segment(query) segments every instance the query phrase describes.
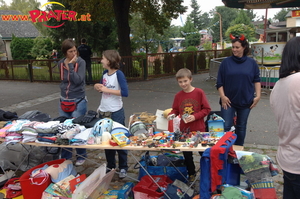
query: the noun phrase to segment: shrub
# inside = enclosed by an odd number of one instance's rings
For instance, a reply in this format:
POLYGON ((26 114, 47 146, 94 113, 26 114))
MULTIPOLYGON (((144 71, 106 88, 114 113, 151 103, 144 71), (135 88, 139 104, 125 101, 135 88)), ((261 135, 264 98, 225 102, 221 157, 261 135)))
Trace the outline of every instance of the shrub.
POLYGON ((176 56, 174 58, 174 64, 175 72, 176 72, 182 68, 186 67, 184 65, 184 58, 182 54, 176 54, 176 56))
POLYGON ((205 52, 200 52, 198 57, 197 64, 198 68, 202 70, 206 69, 206 57, 205 52))
POLYGON ((155 59, 154 64, 154 74, 157 75, 161 74, 161 61, 158 57, 158 59, 155 59))
POLYGON ((173 62, 173 57, 169 54, 165 54, 163 62, 163 69, 164 73, 172 73, 173 71, 173 65, 172 60, 173 62))
POLYGON ((12 56, 14 60, 20 60, 33 59, 33 58, 30 53, 33 46, 33 39, 24 38, 20 38, 16 37, 13 34, 12 38, 11 45, 11 50, 12 56))
MULTIPOLYGON (((219 54, 218 57, 228 57, 232 55, 232 51, 227 49, 225 50, 223 50, 222 53, 219 54)), ((230 48, 231 48, 231 47, 230 46, 230 48)))
POLYGON ((140 66, 140 62, 136 60, 134 61, 133 61, 132 76, 133 77, 140 77, 141 73, 142 75, 142 70, 140 66))
POLYGON ((194 64, 193 60, 194 58, 193 53, 188 53, 186 60, 186 68, 187 68, 193 72, 194 71, 193 68, 194 70, 193 62, 194 64))
POLYGON ((48 38, 47 38, 38 37, 34 39, 34 44, 31 50, 31 54, 34 58, 38 59, 39 58, 49 59, 51 55, 53 49, 51 40, 48 38))
POLYGON ((190 46, 186 48, 185 52, 195 51, 194 52, 198 51, 198 49, 197 48, 193 46, 190 46))

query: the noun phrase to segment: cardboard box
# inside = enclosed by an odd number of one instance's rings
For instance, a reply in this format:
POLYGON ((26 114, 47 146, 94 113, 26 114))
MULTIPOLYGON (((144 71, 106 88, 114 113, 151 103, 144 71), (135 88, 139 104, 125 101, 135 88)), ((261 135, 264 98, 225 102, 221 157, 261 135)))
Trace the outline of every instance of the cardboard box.
POLYGON ((120 190, 119 189, 118 195, 118 199, 133 199, 133 190, 134 184, 131 182, 127 182, 127 184, 126 182, 120 190))
POLYGON ((217 138, 217 139, 222 137, 224 134, 224 121, 222 120, 209 120, 208 123, 208 128, 210 135, 211 138, 217 138))

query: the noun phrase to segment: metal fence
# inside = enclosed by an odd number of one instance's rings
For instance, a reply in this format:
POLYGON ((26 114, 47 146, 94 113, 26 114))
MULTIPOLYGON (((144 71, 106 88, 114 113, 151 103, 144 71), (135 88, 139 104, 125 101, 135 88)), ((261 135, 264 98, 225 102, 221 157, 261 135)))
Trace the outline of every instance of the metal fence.
POLYGON ((226 57, 222 57, 220 58, 211 59, 210 61, 209 74, 209 78, 208 76, 207 80, 210 79, 217 79, 217 78, 219 67, 221 63, 226 57))
MULTIPOLYGON (((188 68, 195 74, 204 71, 210 70, 212 58, 218 58, 231 49, 227 50, 214 50, 191 52, 162 53, 148 54, 136 56, 123 56, 122 58, 121 69, 124 73, 128 81, 133 81, 144 80, 167 76, 174 76, 177 71, 181 68, 188 68)), ((49 82, 60 82, 59 66, 56 63, 60 60, 46 59, 44 60, 0 60, 0 80, 10 80, 29 81, 34 82, 38 81, 49 82)), ((93 82, 98 82, 102 75, 103 69, 101 62, 101 58, 92 58, 92 72, 93 82)))

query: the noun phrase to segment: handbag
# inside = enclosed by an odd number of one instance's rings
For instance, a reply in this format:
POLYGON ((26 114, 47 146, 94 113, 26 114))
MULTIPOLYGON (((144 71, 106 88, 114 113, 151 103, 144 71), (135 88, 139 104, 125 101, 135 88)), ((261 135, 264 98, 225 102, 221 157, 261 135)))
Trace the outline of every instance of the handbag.
POLYGON ((22 193, 20 182, 18 177, 15 178, 12 178, 7 181, 4 186, 3 189, 6 189, 6 198, 14 198, 23 194, 22 193))
POLYGON ((65 101, 61 100, 60 103, 61 109, 65 112, 74 112, 76 110, 77 106, 77 104, 78 104, 85 98, 81 98, 78 102, 72 101, 65 101))

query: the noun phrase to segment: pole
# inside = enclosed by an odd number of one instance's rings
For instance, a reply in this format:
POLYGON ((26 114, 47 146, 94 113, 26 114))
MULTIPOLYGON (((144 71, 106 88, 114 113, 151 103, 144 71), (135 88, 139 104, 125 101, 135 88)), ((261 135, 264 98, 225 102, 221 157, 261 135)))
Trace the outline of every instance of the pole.
POLYGON ((221 13, 219 13, 215 11, 215 13, 219 15, 220 21, 219 19, 220 29, 220 37, 221 49, 223 49, 223 45, 222 34, 222 18, 220 14, 221 13))
POLYGON ((266 8, 265 16, 264 27, 264 35, 263 42, 266 43, 266 34, 267 22, 268 18, 267 20, 268 8, 266 8))

